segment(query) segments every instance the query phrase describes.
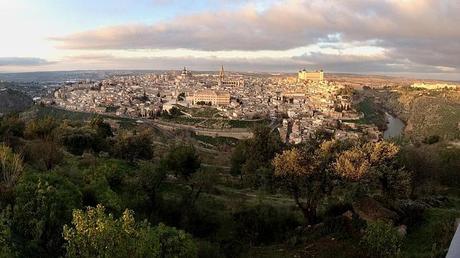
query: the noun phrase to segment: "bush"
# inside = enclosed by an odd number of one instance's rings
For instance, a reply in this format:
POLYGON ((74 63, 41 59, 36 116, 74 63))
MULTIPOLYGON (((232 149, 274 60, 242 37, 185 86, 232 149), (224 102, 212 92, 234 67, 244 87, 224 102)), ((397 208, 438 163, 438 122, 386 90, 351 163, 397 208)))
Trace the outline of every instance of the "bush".
POLYGON ((61 256, 63 240, 62 237, 62 226, 72 218, 72 210, 81 206, 81 194, 78 188, 65 178, 55 173, 51 173, 31 174, 26 174, 15 188, 16 202, 13 211, 13 227, 18 239, 20 239, 19 245, 21 252, 21 257, 57 257, 61 256))
POLYGON ((62 134, 60 137, 60 140, 67 150, 74 155, 78 155, 79 156, 83 154, 86 150, 91 150, 95 143, 95 137, 92 132, 85 130, 80 129, 76 130, 71 130, 62 134))
POLYGON ((293 214, 278 210, 271 206, 263 205, 258 205, 258 206, 247 208, 239 211, 233 214, 233 219, 238 238, 247 241, 251 245, 268 244, 280 241, 287 240, 289 232, 291 232, 301 224, 293 214))
POLYGON ((205 258, 218 258, 225 257, 220 253, 220 249, 218 245, 210 242, 204 241, 198 243, 198 257, 205 258))
POLYGON ((6 191, 11 189, 15 186, 22 174, 24 167, 23 161, 20 155, 16 154, 8 147, 0 143, 0 192, 4 193, 6 191))
POLYGON ((120 134, 116 137, 112 151, 112 153, 115 157, 126 160, 131 162, 131 163, 138 159, 143 160, 149 160, 153 158, 152 137, 148 131, 145 131, 135 135, 120 134))
POLYGON ((333 203, 327 206, 325 211, 324 213, 324 217, 333 217, 341 215, 346 212, 348 211, 352 211, 353 210, 353 206, 349 203, 337 202, 339 203, 333 203))
POLYGON ((429 145, 436 143, 440 141, 440 136, 436 135, 430 135, 432 136, 425 137, 422 142, 426 144, 431 144, 429 145))
POLYGON ((0 137, 1 135, 3 139, 6 139, 12 136, 17 137, 23 137, 25 128, 25 124, 24 121, 20 120, 19 116, 17 115, 11 115, 7 117, 6 117, 1 120, 0 121, 0 137))
POLYGON ((125 210, 120 218, 116 218, 111 214, 106 214, 103 206, 99 205, 95 208, 88 207, 86 211, 76 210, 73 213, 72 226, 64 225, 63 236, 67 242, 66 245, 67 257, 163 257, 167 258, 180 257, 197 257, 197 248, 195 242, 191 236, 183 231, 168 227, 160 223, 157 227, 152 227, 146 222, 136 222, 134 218, 134 213, 129 210, 125 210))
POLYGON ((337 234, 345 236, 346 234, 347 236, 350 231, 351 227, 349 220, 347 218, 340 216, 336 217, 328 217, 323 221, 324 225, 321 229, 321 233, 325 235, 333 234, 337 234))
POLYGON ((41 119, 40 119, 29 122, 26 127, 24 133, 25 137, 31 139, 35 139, 39 138, 42 139, 51 138, 53 137, 53 133, 54 131, 58 126, 57 122, 51 117, 46 117, 41 119))
POLYGON ((423 203, 418 201, 408 200, 402 200, 398 202, 397 207, 397 211, 400 218, 400 223, 409 226, 415 226, 420 224, 423 220, 423 215, 426 208, 426 205, 423 203))
POLYGON ((439 152, 440 160, 440 179, 442 184, 447 186, 460 187, 460 182, 459 178, 460 174, 460 149, 454 148, 449 149, 444 149, 439 152))
POLYGON ((363 237, 361 243, 366 249, 371 257, 395 257, 399 254, 402 243, 402 238, 396 230, 392 226, 392 225, 382 221, 378 221, 369 223, 366 229, 363 237))
POLYGON ((25 156, 25 160, 33 165, 37 169, 46 171, 53 169, 57 165, 61 163, 64 157, 62 152, 60 148, 54 141, 48 140, 35 140, 28 142, 25 146, 24 150, 25 156))

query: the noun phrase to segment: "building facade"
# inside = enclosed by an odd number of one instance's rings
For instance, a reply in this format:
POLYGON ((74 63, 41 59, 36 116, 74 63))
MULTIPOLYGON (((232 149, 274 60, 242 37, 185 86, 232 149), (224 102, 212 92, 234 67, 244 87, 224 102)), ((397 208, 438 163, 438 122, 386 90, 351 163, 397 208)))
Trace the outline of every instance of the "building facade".
POLYGON ((226 78, 225 72, 224 71, 224 67, 222 66, 220 71, 219 74, 218 82, 218 86, 225 87, 243 87, 244 85, 244 80, 237 80, 226 78))
POLYGON ((189 101, 192 105, 203 104, 207 104, 221 106, 225 106, 230 104, 230 93, 226 91, 210 90, 202 90, 194 92, 192 95, 187 96, 187 101, 189 101))
POLYGON ((308 71, 304 69, 298 72, 298 80, 299 82, 308 81, 323 81, 324 79, 324 74, 323 70, 315 71, 308 71))

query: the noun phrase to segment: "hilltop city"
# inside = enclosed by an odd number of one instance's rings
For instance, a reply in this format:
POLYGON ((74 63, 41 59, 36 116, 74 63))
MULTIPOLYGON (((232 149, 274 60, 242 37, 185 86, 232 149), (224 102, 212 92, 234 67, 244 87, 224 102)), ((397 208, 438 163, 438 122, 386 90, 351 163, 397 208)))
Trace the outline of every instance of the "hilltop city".
MULTIPOLYGON (((218 73, 193 73, 185 68, 178 72, 167 72, 160 74, 146 74, 123 76, 115 76, 99 81, 82 81, 68 84, 55 91, 52 98, 47 98, 46 102, 67 110, 105 114, 111 114, 124 117, 144 119, 156 119, 164 112, 169 112, 175 107, 217 109, 213 118, 223 120, 238 120, 253 121, 259 119, 269 120, 272 126, 277 128, 282 139, 290 143, 300 143, 311 137, 320 129, 329 131, 338 139, 368 137, 372 140, 378 140, 383 136, 376 126, 356 123, 363 115, 353 109, 351 92, 343 84, 325 80, 323 71, 299 71, 297 78, 286 76, 260 76, 225 72, 223 65, 218 73)), ((225 125, 218 124, 209 126, 225 129, 225 125)), ((184 111, 182 115, 192 118, 194 116, 184 111)))

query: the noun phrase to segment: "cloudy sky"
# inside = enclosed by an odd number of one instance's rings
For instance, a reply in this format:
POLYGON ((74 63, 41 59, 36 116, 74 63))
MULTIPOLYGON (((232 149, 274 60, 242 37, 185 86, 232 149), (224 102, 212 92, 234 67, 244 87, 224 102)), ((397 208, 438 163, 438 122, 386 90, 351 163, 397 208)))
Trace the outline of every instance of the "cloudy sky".
POLYGON ((234 0, 74 0, 0 0, 0 72, 93 69, 178 69, 184 65, 193 70, 217 70, 222 63, 228 70, 247 71, 294 72, 300 68, 315 69, 337 72, 387 74, 426 78, 439 78, 460 80, 460 0, 234 0))

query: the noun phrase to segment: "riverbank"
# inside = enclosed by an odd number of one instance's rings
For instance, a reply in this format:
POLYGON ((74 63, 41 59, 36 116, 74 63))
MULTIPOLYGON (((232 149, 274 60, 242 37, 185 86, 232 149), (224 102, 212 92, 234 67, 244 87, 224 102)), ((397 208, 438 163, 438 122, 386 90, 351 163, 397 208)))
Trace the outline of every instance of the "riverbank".
POLYGON ((403 121, 397 117, 392 115, 388 112, 385 112, 385 118, 387 122, 386 129, 383 134, 384 139, 389 139, 401 136, 402 135, 404 131, 405 125, 403 121))

